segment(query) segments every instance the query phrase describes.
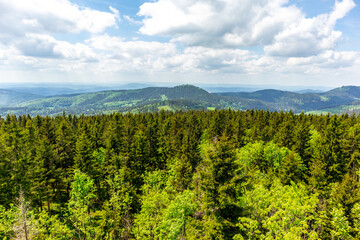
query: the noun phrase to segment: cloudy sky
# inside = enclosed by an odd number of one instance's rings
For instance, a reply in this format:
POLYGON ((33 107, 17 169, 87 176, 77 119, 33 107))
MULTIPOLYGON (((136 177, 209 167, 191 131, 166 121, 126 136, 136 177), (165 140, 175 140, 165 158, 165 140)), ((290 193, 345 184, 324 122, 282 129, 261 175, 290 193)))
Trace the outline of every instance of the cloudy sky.
POLYGON ((325 86, 360 85, 360 1, 354 0, 159 0, 0 0, 0 83, 29 82, 59 82, 117 84, 133 82, 156 82, 230 84, 305 86, 325 86))

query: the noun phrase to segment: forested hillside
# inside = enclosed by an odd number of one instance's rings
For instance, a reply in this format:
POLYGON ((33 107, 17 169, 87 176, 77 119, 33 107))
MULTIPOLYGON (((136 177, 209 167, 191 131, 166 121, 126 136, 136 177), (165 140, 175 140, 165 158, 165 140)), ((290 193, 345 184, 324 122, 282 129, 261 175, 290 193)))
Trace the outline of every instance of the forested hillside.
POLYGON ((165 112, 84 116, 66 115, 52 117, 8 116, 0 122, 0 239, 44 239, 286 239, 360 239, 360 181, 360 117, 345 115, 313 115, 251 110, 245 111, 217 110, 211 111, 165 112))
MULTIPOLYGON (((304 112, 341 114, 346 112, 351 113, 360 111, 360 87, 352 86, 346 86, 322 93, 300 93, 276 90, 264 90, 253 92, 232 92, 210 93, 198 87, 190 85, 183 85, 174 87, 149 87, 140 89, 126 90, 115 90, 69 94, 57 96, 48 96, 30 95, 26 93, 12 92, 0 97, 0 115, 4 116, 8 114, 37 116, 35 115, 47 116, 45 115, 55 116, 60 114, 64 111, 68 113, 81 115, 106 114, 117 112, 127 113, 150 112, 158 111, 163 109, 167 111, 190 110, 203 110, 224 109, 245 110, 249 109, 279 111, 292 111, 296 113, 304 112)), ((53 90, 53 92, 60 91, 64 91, 64 89, 53 90)), ((45 91, 51 92, 51 88, 45 91)), ((36 93, 40 90, 36 88, 36 93)))
POLYGON ((305 112, 317 110, 323 110, 326 112, 337 113, 341 113, 341 109, 338 108, 343 106, 343 110, 347 110, 345 106, 354 103, 357 105, 360 98, 360 88, 356 86, 345 86, 322 93, 299 93, 269 89, 271 90, 263 90, 252 92, 232 92, 218 93, 218 95, 246 99, 259 100, 265 102, 277 110, 300 112, 303 111, 305 112))
POLYGON ((42 98, 42 96, 34 94, 28 93, 20 93, 15 91, 4 89, 0 89, 0 108, 3 107, 15 107, 24 102, 31 100, 38 99, 42 98))

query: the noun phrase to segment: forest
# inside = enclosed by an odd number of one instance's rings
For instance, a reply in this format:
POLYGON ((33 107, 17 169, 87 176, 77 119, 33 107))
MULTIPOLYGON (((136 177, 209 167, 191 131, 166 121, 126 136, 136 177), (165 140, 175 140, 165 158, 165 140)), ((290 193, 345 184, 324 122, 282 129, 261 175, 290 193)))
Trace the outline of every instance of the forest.
POLYGON ((237 111, 229 110, 139 113, 117 113, 88 116, 64 114, 53 117, 8 115, 0 120, 0 239, 214 239, 218 240, 235 239, 360 239, 360 117, 353 115, 316 115, 292 112, 256 110, 237 111))
MULTIPOLYGON (((54 117, 61 114, 65 110, 68 114, 87 115, 108 114, 118 112, 125 114, 130 112, 133 113, 141 113, 154 112, 163 110, 176 112, 176 111, 225 109, 244 110, 250 109, 276 111, 292 111, 297 114, 302 112, 310 114, 345 114, 360 113, 360 87, 356 86, 343 86, 325 92, 311 93, 305 91, 303 93, 270 89, 266 89, 253 92, 208 92, 204 89, 191 85, 181 85, 173 87, 148 87, 140 89, 124 90, 114 90, 86 92, 67 94, 42 96, 37 94, 40 90, 36 88, 28 90, 28 92, 19 92, 11 90, 0 89, 0 116, 6 116, 7 114, 14 115, 29 115, 34 118, 37 115, 54 117)), ((50 88, 46 91, 54 92, 61 92, 62 88, 50 88)))

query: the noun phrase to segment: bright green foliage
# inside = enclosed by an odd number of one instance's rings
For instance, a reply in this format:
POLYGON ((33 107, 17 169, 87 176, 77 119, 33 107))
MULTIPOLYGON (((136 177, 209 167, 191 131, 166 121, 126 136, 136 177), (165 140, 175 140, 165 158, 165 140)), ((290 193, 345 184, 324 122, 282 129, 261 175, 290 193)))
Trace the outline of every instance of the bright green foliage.
POLYGON ((72 230, 63 222, 59 219, 57 215, 49 215, 49 213, 45 211, 41 211, 43 212, 38 213, 37 217, 38 217, 35 221, 37 226, 38 226, 36 237, 33 239, 43 240, 41 239, 54 240, 63 240, 72 239, 75 237, 74 230, 72 230))
POLYGON ((237 156, 239 164, 244 166, 249 171, 259 170, 266 173, 270 175, 274 174, 278 176, 284 183, 288 184, 292 181, 299 182, 303 177, 303 173, 305 172, 306 168, 300 156, 292 151, 285 147, 280 147, 272 142, 266 143, 266 144, 262 141, 256 141, 258 142, 248 144, 239 150, 237 156))
POLYGON ((350 228, 349 223, 345 215, 344 210, 341 205, 338 205, 333 208, 331 212, 332 218, 331 224, 332 226, 331 235, 332 239, 341 239, 345 240, 347 239, 351 239, 350 232, 350 228))
POLYGON ((159 227, 160 231, 160 239, 167 239, 171 240, 182 239, 186 239, 187 233, 191 231, 188 226, 195 211, 197 207, 195 200, 195 194, 188 190, 186 190, 181 194, 176 197, 169 205, 165 211, 163 216, 162 221, 159 227))
POLYGON ((353 219, 354 223, 353 230, 355 233, 355 238, 359 239, 360 235, 360 203, 356 203, 351 210, 351 216, 353 219))
POLYGON ((284 159, 290 152, 287 148, 279 148, 275 143, 270 142, 266 144, 262 141, 256 141, 258 142, 248 144, 239 150, 238 157, 240 163, 245 165, 247 169, 258 169, 265 172, 269 170, 277 171, 279 170, 284 159))
POLYGON ((14 234, 14 231, 13 226, 16 220, 17 214, 17 210, 13 205, 7 210, 2 206, 0 204, 0 239, 9 239, 13 238, 14 234))
POLYGON ((152 173, 149 173, 145 179, 145 183, 143 187, 143 196, 141 200, 142 206, 140 213, 135 216, 135 225, 133 229, 134 234, 136 239, 155 239, 159 238, 160 234, 160 228, 165 209, 166 209, 170 202, 169 196, 164 189, 165 185, 164 186, 166 177, 163 172, 157 171, 152 173))
POLYGON ((74 177, 74 180, 71 187, 72 187, 70 195, 71 197, 68 205, 69 217, 72 223, 75 228, 77 236, 80 239, 94 238, 95 234, 95 221, 93 213, 93 207, 95 195, 94 181, 89 177, 85 174, 76 169, 74 177))
POLYGON ((108 179, 108 183, 110 187, 110 197, 109 201, 105 205, 105 217, 107 222, 105 229, 107 238, 112 239, 129 239, 131 235, 131 229, 133 217, 133 213, 132 211, 134 207, 135 190, 129 181, 129 172, 126 167, 117 172, 114 177, 108 179))
POLYGON ((275 180, 269 190, 262 185, 255 185, 253 190, 247 191, 240 200, 241 203, 244 208, 246 217, 240 217, 238 225, 241 233, 237 235, 234 239, 258 239, 318 239, 317 229, 321 223, 319 214, 315 214, 318 201, 317 196, 308 192, 303 184, 282 185, 279 180, 275 180))

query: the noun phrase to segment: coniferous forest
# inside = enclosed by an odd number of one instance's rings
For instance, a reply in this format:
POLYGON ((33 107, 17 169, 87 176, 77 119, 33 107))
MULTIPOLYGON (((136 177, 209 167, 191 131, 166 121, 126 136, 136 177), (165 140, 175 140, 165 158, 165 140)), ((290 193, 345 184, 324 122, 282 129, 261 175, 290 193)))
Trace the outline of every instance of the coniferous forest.
POLYGON ((215 111, 161 112, 137 114, 119 114, 86 116, 66 115, 52 117, 8 116, 0 119, 0 239, 220 239, 360 239, 360 118, 354 115, 310 115, 288 112, 215 110, 215 111))

